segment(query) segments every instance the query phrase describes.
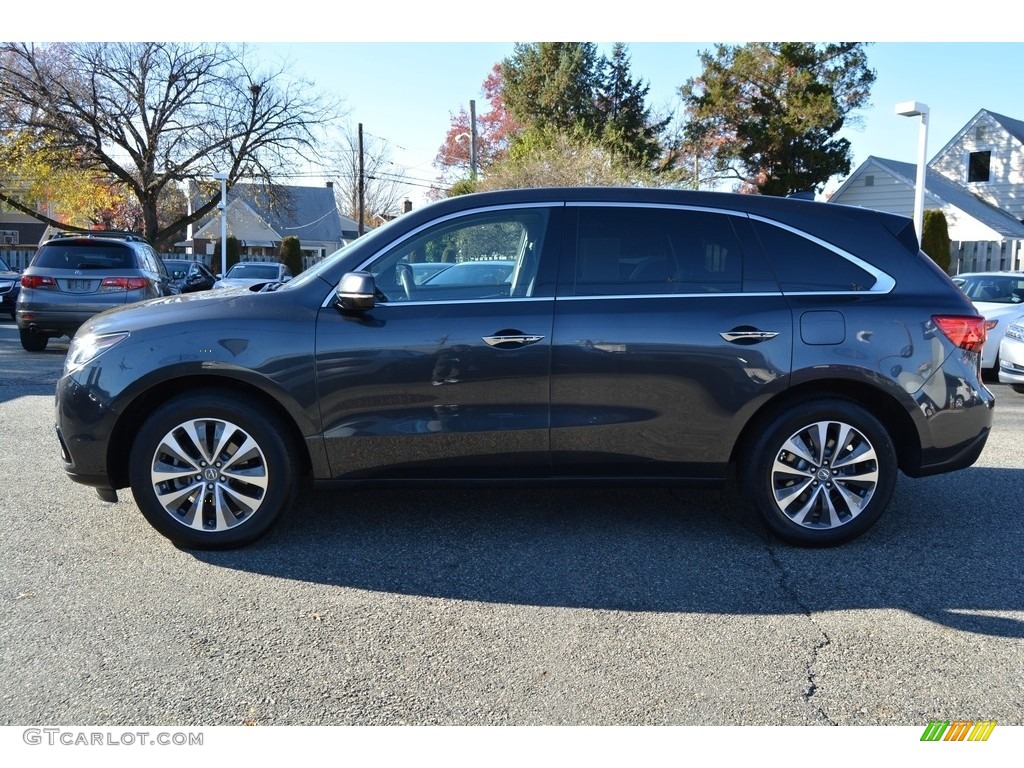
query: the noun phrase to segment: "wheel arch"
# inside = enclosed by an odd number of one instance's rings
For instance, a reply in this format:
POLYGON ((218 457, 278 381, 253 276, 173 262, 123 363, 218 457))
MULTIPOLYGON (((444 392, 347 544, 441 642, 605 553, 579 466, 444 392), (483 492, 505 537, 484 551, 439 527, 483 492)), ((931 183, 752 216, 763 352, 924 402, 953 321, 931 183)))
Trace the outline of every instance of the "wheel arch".
POLYGON ((745 461, 745 455, 759 436, 775 418, 784 412, 813 400, 828 399, 841 399, 849 401, 872 414, 884 427, 893 443, 897 456, 897 462, 901 471, 920 466, 922 450, 917 428, 910 413, 891 393, 866 383, 847 379, 820 379, 796 384, 762 405, 747 422, 734 445, 731 460, 735 465, 745 461))
POLYGON ((163 403, 185 392, 196 392, 200 391, 228 393, 275 415, 280 423, 285 426, 285 438, 293 444, 300 462, 300 475, 311 471, 312 461, 307 443, 292 415, 278 400, 257 386, 234 378, 210 375, 180 377, 162 381, 146 390, 132 401, 117 420, 108 444, 107 463, 109 477, 114 488, 126 488, 129 484, 129 467, 131 447, 140 428, 150 413, 163 403))

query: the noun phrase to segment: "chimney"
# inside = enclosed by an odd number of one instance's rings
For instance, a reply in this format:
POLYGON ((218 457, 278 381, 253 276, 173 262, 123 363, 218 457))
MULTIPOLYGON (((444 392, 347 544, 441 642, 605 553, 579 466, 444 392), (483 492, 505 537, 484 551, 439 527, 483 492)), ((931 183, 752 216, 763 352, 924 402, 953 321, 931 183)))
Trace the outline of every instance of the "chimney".
POLYGON ((331 189, 333 189, 333 181, 326 181, 326 188, 331 189))
POLYGON ((403 202, 402 210, 403 214, 411 212, 412 208, 412 201, 406 198, 403 202))

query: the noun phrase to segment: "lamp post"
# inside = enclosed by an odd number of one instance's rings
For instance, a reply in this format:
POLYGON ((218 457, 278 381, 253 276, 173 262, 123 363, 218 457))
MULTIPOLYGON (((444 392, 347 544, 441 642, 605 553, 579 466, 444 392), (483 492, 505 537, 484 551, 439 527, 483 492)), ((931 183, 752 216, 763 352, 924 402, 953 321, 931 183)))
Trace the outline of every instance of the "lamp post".
POLYGON ((222 172, 213 174, 213 178, 221 182, 221 199, 218 207, 221 212, 221 276, 225 275, 227 271, 226 260, 227 262, 227 250, 226 246, 227 228, 226 210, 227 204, 227 186, 228 174, 222 172))
POLYGON ((925 184, 928 123, 929 110, 928 105, 913 101, 897 103, 895 110, 897 115, 911 117, 920 116, 918 155, 916 174, 914 214, 914 223, 920 244, 923 234, 923 216, 925 184))

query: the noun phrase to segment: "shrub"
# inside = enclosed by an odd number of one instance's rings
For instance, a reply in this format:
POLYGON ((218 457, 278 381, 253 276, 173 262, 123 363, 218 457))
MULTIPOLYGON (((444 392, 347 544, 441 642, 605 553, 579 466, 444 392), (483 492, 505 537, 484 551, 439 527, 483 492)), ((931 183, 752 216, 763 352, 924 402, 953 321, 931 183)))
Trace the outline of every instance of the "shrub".
POLYGON ((298 275, 303 269, 303 263, 301 247, 299 238, 295 236, 289 236, 282 239, 279 249, 279 260, 287 266, 293 275, 298 275))
POLYGON ((945 215, 940 209, 929 209, 924 212, 921 243, 921 249, 939 266, 948 273, 950 265, 950 254, 951 242, 948 232, 948 227, 945 215))

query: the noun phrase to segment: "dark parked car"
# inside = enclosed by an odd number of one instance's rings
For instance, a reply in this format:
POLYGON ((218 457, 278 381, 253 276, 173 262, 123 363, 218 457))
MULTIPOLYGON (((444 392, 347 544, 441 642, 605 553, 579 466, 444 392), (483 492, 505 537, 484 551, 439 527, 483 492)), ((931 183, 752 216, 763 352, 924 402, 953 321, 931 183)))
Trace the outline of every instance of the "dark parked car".
POLYGON ((187 547, 239 546, 262 536, 291 504, 300 478, 329 482, 448 481, 724 484, 735 467, 741 486, 774 534, 801 545, 842 543, 866 531, 886 509, 899 471, 914 477, 960 469, 976 461, 989 435, 994 399, 978 378, 984 323, 961 291, 918 248, 911 220, 871 210, 772 197, 658 190, 574 188, 510 191, 454 197, 406 215, 358 240, 272 292, 200 292, 104 313, 84 325, 71 345, 57 391, 57 428, 66 472, 110 500, 129 485, 143 514, 162 534, 187 547), (509 280, 498 283, 415 284, 408 264, 447 251, 465 262, 483 258, 514 262, 509 280))
POLYGON ((0 311, 9 314, 13 320, 15 317, 16 303, 20 288, 21 275, 17 272, 11 269, 7 263, 0 257, 0 311))
POLYGON ((27 351, 43 351, 50 337, 73 336, 81 324, 98 312, 147 299, 176 293, 170 277, 154 249, 140 236, 125 232, 103 231, 86 234, 60 235, 49 240, 40 247, 21 277, 21 289, 17 304, 16 317, 22 345, 27 351))
POLYGON ((170 275, 172 284, 180 293, 187 293, 211 289, 216 281, 216 277, 209 268, 200 262, 182 259, 163 259, 164 266, 170 275))

